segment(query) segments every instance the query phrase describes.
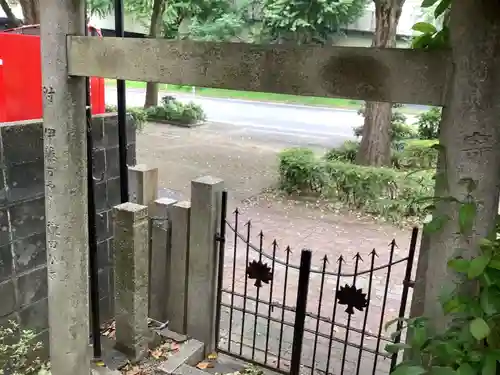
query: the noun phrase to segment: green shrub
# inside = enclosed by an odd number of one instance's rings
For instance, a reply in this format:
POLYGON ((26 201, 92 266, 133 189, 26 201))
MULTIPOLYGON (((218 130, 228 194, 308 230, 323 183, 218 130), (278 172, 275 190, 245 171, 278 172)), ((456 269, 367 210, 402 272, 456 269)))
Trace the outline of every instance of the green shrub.
POLYGON ((324 156, 325 160, 330 161, 338 161, 354 163, 355 162, 357 153, 359 149, 359 142, 355 141, 346 141, 339 147, 330 149, 324 156))
POLYGON ((0 374, 24 375, 47 374, 47 367, 36 354, 42 349, 42 344, 36 341, 36 336, 32 331, 26 330, 21 330, 18 324, 10 320, 7 326, 0 327, 0 374))
POLYGON ((279 156, 279 166, 280 188, 289 194, 312 195, 335 199, 345 204, 349 207, 362 210, 366 213, 383 216, 387 218, 397 220, 402 217, 417 216, 423 216, 425 204, 417 203, 418 199, 430 196, 434 185, 431 172, 424 171, 410 174, 390 168, 379 168, 367 167, 336 161, 330 161, 316 157, 311 150, 302 148, 294 148, 282 151, 279 156))
POLYGON ((116 112, 118 111, 116 110, 118 110, 116 105, 112 105, 106 104, 105 107, 105 112, 109 113, 116 112))
MULTIPOLYGON (((144 128, 148 118, 147 115, 146 110, 140 107, 132 107, 127 109, 127 113, 134 119, 134 123, 135 125, 137 130, 142 131, 144 128)), ((105 107, 105 111, 108 113, 118 112, 116 111, 118 110, 116 105, 107 105, 105 107)))
POLYGON ((419 115, 417 119, 418 135, 420 139, 424 139, 428 140, 437 139, 439 136, 439 127, 441 119, 442 111, 440 107, 433 107, 433 108, 419 115))
POLYGON ((151 120, 160 120, 183 124, 192 124, 200 121, 204 121, 206 117, 202 107, 192 102, 185 104, 170 96, 162 97, 162 105, 148 108, 146 112, 147 114, 147 118, 151 120))
POLYGON ((142 108, 137 107, 134 107, 127 109, 127 113, 133 118, 135 126, 138 131, 142 131, 144 128, 148 119, 147 112, 142 108))
MULTIPOLYGON (((438 140, 405 140, 405 141, 394 143, 391 152, 391 166, 397 169, 428 169, 435 168, 437 163, 438 152, 434 145, 438 143, 438 140)), ((330 162, 343 162, 354 163, 359 147, 359 142, 351 141, 345 141, 340 147, 331 149, 325 154, 324 159, 330 162)))
POLYGON ((436 140, 410 140, 402 143, 402 150, 393 150, 392 157, 392 162, 394 167, 400 169, 431 169, 436 168, 438 156, 438 151, 434 146, 439 142, 436 140))
MULTIPOLYGON (((406 124, 407 117, 402 113, 393 109, 399 108, 403 105, 400 104, 393 104, 392 108, 393 108, 391 121, 390 136, 392 142, 394 142, 406 139, 416 138, 418 134, 416 130, 413 126, 406 124)), ((362 136, 363 128, 363 124, 361 126, 354 128, 354 132, 355 136, 360 137, 362 136)), ((365 109, 364 105, 359 111, 358 109, 358 114, 364 116, 365 109)))
POLYGON ((318 162, 317 158, 311 149, 303 148, 290 148, 282 151, 279 156, 279 166, 280 188, 288 193, 309 194, 314 194, 321 193, 325 183, 325 172, 324 165, 318 162))

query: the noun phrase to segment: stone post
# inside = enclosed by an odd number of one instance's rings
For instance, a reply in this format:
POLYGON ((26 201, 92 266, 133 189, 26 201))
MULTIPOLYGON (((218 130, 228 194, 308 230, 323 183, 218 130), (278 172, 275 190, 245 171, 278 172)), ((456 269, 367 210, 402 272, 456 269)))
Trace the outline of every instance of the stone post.
POLYGON ((215 240, 221 208, 221 198, 223 187, 223 180, 207 176, 192 181, 191 188, 191 206, 189 236, 188 290, 187 317, 187 334, 192 337, 204 343, 206 352, 212 352, 215 348, 215 325, 216 291, 218 254, 215 240))
POLYGON ((151 168, 143 164, 139 164, 128 168, 129 172, 128 176, 129 180, 129 200, 130 202, 148 206, 154 202, 157 198, 158 190, 158 168, 151 168))
POLYGON ((114 207, 114 247, 113 252, 114 256, 116 336, 116 348, 134 360, 140 359, 147 352, 149 336, 148 327, 148 245, 149 241, 148 218, 148 210, 146 206, 127 202, 114 207))
POLYGON ((45 185, 47 261, 48 275, 48 319, 50 330, 50 354, 52 374, 90 375, 89 329, 88 246, 87 180, 87 162, 85 77, 68 77, 67 35, 85 35, 85 14, 84 1, 66 0, 46 0, 40 8, 43 99, 44 155, 45 185))
MULTIPOLYGON (((129 177, 129 202, 147 206, 151 215, 156 210, 155 203, 158 193, 158 168, 151 168, 144 164, 139 164, 129 168, 128 179, 129 177)), ((149 263, 148 274, 149 294, 150 298, 157 298, 157 293, 151 290, 151 286, 153 285, 152 274, 154 272, 152 268, 154 263, 152 251, 152 240, 148 246, 148 259, 149 263)), ((151 318, 162 321, 160 312, 156 311, 152 314, 149 309, 151 318)), ((149 228, 151 235, 153 232, 153 222, 149 220, 149 228)), ((148 303, 151 309, 151 299, 148 303)), ((153 215, 157 217, 162 215, 153 215)))
POLYGON ((169 327, 172 331, 184 334, 186 333, 187 313, 187 292, 189 245, 189 235, 190 213, 191 204, 188 200, 173 205, 170 212, 171 232, 171 245, 170 268, 169 277, 170 275, 170 284, 169 297, 167 307, 167 315, 169 322, 169 327))
MULTIPOLYGON (((151 262, 149 312, 149 317, 158 321, 164 322, 168 320, 167 313, 167 304, 169 299, 170 289, 169 284, 171 244, 171 238, 170 211, 172 207, 177 201, 167 198, 160 198, 151 205, 150 214, 150 218, 152 223, 151 240, 151 262)), ((178 271, 174 269, 174 275, 178 271)))

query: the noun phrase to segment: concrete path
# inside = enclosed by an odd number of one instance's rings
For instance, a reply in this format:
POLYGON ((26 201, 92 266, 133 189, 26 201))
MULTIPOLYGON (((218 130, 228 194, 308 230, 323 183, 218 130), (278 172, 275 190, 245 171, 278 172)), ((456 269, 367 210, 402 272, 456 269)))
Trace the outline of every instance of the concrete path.
MULTIPOLYGON (((222 124, 227 124, 245 131, 249 136, 260 137, 267 137, 271 139, 278 139, 282 138, 306 145, 313 145, 325 147, 334 147, 349 139, 355 139, 352 129, 363 124, 363 117, 357 114, 357 110, 340 109, 277 103, 249 101, 232 99, 211 98, 175 93, 171 94, 183 102, 193 101, 201 105, 206 113, 208 120, 222 124)), ((127 106, 140 106, 144 105, 145 91, 141 89, 127 89, 127 106)), ((111 104, 116 104, 116 89, 112 87, 106 87, 106 103, 111 104)), ((415 116, 408 116, 408 123, 416 122, 415 116)), ((160 97, 168 93, 160 93, 160 97)))

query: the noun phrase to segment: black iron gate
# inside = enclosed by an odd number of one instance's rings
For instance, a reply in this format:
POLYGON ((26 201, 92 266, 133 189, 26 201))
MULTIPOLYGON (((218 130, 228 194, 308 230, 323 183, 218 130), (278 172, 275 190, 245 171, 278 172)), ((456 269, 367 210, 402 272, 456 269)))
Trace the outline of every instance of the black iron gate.
POLYGON ((322 258, 317 260, 319 267, 312 266, 315 260, 310 250, 292 251, 290 247, 280 248, 276 240, 270 242, 265 240, 263 232, 253 233, 251 221, 241 222, 239 210, 235 211, 232 218, 226 219, 227 193, 224 193, 219 240, 220 250, 219 285, 217 319, 217 347, 218 351, 282 373, 294 375, 303 374, 387 374, 398 361, 398 356, 387 353, 384 348, 387 343, 398 343, 405 338, 399 333, 401 326, 397 325, 387 332, 383 325, 392 319, 405 316, 412 284, 411 275, 419 229, 413 228, 409 248, 401 256, 395 241, 391 241, 386 251, 377 253, 374 249, 366 254, 335 255, 323 254, 322 258))

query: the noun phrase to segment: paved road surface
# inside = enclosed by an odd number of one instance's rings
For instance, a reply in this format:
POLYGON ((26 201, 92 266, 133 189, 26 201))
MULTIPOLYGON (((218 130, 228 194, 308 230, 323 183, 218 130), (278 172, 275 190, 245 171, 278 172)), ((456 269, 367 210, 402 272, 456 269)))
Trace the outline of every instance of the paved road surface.
MULTIPOLYGON (((187 94, 173 94, 181 101, 193 101, 201 105, 207 114, 207 119, 213 122, 228 124, 242 128, 251 137, 281 140, 289 144, 328 147, 334 147, 349 139, 354 139, 353 128, 363 124, 363 118, 354 110, 337 109, 275 103, 247 101, 242 100, 200 97, 187 94)), ((127 106, 143 106, 146 91, 141 89, 127 89, 127 106)), ((116 88, 106 88, 106 104, 116 104, 116 88)), ((410 117, 408 121, 414 121, 414 117, 410 117)), ((161 92, 160 97, 166 94, 161 92)))

